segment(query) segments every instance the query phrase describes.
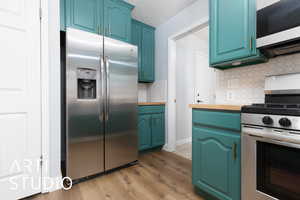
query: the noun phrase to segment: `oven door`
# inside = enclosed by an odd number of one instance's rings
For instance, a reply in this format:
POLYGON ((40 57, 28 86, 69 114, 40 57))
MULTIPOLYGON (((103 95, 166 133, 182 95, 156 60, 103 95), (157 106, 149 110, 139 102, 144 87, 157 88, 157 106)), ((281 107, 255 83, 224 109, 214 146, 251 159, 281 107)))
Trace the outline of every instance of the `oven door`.
POLYGON ((242 200, 300 200, 300 145, 296 144, 288 143, 261 137, 251 134, 248 127, 247 133, 243 132, 242 141, 242 200))

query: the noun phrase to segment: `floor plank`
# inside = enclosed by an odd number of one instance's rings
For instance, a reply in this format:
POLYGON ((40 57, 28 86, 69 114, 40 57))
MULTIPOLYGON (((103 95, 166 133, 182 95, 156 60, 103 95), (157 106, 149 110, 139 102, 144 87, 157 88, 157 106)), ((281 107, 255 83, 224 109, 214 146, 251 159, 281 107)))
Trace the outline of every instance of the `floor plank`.
POLYGON ((74 185, 72 189, 68 191, 59 190, 48 194, 42 194, 29 198, 31 200, 99 200, 97 199, 106 200, 188 200, 205 200, 195 193, 191 181, 191 160, 179 156, 173 153, 162 151, 158 151, 156 152, 150 152, 140 155, 138 164, 134 166, 126 168, 74 185))

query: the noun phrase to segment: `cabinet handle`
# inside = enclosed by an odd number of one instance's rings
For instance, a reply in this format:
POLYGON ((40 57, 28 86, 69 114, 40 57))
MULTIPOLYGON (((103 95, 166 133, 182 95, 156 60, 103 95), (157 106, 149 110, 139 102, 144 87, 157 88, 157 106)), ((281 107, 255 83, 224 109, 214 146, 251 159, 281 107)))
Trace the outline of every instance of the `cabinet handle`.
POLYGON ((235 142, 232 146, 232 156, 235 161, 237 158, 237 145, 235 142))
POLYGON ((252 52, 253 48, 253 39, 251 35, 250 40, 250 49, 252 52))
POLYGON ((109 35, 111 35, 111 25, 109 23, 109 29, 108 32, 109 30, 109 35))

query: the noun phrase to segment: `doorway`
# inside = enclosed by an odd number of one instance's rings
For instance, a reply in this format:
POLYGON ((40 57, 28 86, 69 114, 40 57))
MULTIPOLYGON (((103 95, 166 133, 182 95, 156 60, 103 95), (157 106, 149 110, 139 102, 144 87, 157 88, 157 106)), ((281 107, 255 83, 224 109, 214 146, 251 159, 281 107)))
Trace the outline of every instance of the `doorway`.
POLYGON ((188 159, 192 159, 192 109, 188 107, 191 104, 206 104, 215 102, 215 71, 209 67, 209 31, 208 22, 204 22, 169 39, 169 65, 168 94, 168 103, 169 107, 168 114, 168 145, 169 149, 179 155, 188 159))

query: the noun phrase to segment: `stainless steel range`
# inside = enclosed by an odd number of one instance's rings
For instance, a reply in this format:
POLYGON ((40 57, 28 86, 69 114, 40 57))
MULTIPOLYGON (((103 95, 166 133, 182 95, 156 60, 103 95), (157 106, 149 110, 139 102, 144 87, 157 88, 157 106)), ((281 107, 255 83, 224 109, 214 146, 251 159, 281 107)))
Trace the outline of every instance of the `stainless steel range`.
POLYGON ((250 106, 244 106, 242 109, 242 200, 300 200, 300 74, 294 74, 292 75, 286 75, 267 77, 265 91, 265 104, 254 104, 250 106))

